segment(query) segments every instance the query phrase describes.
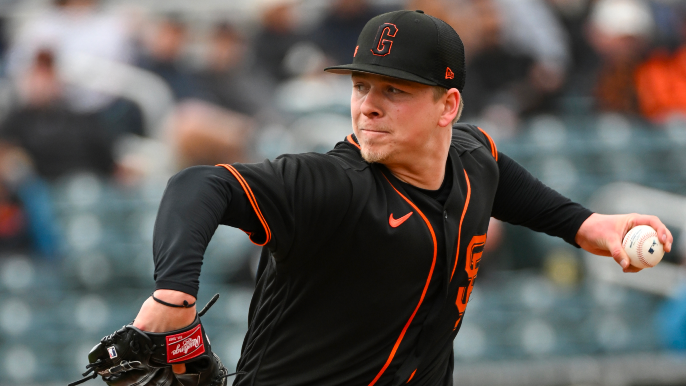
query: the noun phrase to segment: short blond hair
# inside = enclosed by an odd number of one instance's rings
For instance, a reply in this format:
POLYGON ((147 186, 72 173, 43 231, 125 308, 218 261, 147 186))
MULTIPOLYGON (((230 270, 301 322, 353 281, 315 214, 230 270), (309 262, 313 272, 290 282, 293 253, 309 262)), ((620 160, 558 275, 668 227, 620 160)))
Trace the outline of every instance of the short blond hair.
MULTIPOLYGON (((447 93, 448 89, 441 86, 433 86, 433 91, 434 101, 437 101, 447 93)), ((457 115, 452 122, 453 125, 459 120, 462 114, 464 107, 464 99, 459 91, 460 98, 457 115)))

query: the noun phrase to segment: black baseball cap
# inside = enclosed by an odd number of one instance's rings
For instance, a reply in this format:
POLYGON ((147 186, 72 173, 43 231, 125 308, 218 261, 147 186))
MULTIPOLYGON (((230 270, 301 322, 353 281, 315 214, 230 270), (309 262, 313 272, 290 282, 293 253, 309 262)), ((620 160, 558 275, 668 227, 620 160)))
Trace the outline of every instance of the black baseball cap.
POLYGON ((416 82, 428 85, 441 86, 447 89, 455 88, 462 92, 466 78, 464 47, 460 37, 450 25, 435 17, 424 14, 421 10, 413 11, 402 10, 381 14, 371 19, 361 31, 353 56, 353 63, 328 67, 324 71, 340 74, 348 74, 355 71, 377 74, 416 82))

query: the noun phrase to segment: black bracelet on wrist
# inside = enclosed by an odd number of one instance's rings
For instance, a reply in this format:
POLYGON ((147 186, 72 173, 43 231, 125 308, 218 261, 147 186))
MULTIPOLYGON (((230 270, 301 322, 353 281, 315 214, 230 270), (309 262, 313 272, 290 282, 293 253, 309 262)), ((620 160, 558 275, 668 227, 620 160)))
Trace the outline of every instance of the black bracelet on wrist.
POLYGON ((151 295, 154 301, 167 306, 177 308, 189 308, 193 307, 196 303, 196 302, 189 304, 187 300, 184 300, 182 305, 172 304, 159 299, 154 296, 154 291, 151 295))

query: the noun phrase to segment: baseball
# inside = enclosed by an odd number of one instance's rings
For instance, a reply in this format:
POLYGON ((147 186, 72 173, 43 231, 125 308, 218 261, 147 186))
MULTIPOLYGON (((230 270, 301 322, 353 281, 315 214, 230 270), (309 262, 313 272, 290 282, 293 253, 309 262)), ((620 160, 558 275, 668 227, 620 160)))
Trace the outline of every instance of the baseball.
POLYGON ((664 254, 663 244, 659 240, 656 232, 652 227, 645 225, 640 225, 631 229, 624 237, 622 245, 625 251, 629 257, 632 265, 639 268, 649 268, 654 266, 661 261, 664 254))

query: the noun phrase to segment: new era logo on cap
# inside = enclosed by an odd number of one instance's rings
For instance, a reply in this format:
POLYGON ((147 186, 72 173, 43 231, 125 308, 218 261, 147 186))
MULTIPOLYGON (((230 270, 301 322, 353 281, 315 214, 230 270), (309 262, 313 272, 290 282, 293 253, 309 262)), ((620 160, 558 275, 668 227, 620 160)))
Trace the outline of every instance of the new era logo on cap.
POLYGON ((335 73, 348 74, 353 71, 365 72, 393 77, 430 85, 438 85, 448 89, 455 88, 462 92, 465 81, 465 67, 464 48, 460 38, 453 28, 443 21, 420 11, 395 11, 376 16, 367 23, 359 35, 352 64, 348 64, 329 67, 324 70, 335 73))

